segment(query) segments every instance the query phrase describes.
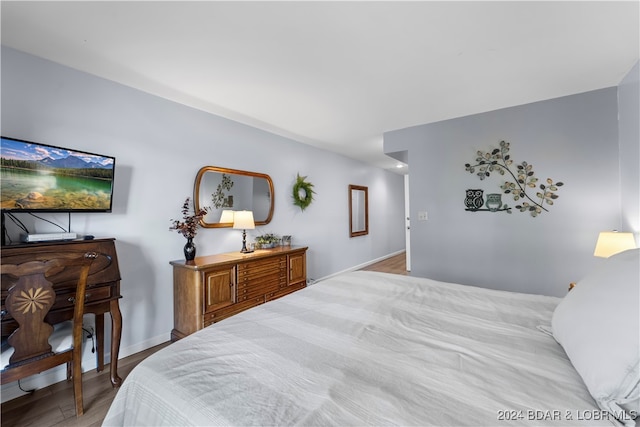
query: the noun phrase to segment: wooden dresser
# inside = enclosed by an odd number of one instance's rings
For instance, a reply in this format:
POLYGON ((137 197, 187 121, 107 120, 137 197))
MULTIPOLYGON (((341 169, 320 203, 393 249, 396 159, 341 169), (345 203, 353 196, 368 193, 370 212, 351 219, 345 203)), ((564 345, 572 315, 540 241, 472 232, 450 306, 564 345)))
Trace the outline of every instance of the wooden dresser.
POLYGON ((249 254, 234 252, 198 257, 193 261, 172 261, 174 281, 174 328, 171 333, 171 340, 175 341, 211 324, 250 308, 280 297, 306 287, 306 247, 278 247, 273 249, 261 249, 249 254))

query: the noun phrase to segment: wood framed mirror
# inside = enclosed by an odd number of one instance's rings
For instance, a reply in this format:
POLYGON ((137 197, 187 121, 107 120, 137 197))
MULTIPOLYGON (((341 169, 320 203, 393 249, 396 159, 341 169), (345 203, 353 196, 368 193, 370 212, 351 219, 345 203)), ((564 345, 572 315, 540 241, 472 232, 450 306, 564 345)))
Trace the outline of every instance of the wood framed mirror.
POLYGON ((367 235, 369 230, 368 221, 368 186, 349 185, 349 219, 350 237, 354 237, 358 236, 367 235))
POLYGON ((255 226, 267 225, 272 219, 274 207, 274 189, 272 180, 267 174, 210 166, 205 166, 198 171, 194 187, 194 205, 196 211, 203 208, 207 208, 208 212, 201 220, 201 225, 206 228, 221 228, 233 226, 231 211, 248 210, 253 212, 255 226))

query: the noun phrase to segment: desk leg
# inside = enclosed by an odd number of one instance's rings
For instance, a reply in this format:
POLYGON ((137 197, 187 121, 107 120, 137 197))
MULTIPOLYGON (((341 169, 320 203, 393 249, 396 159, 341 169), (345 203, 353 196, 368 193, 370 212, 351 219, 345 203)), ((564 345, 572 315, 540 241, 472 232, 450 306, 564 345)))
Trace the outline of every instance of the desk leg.
POLYGON ((110 311, 112 322, 111 356, 110 365, 110 378, 113 387, 119 387, 123 381, 117 374, 117 366, 122 328, 122 318, 119 306, 118 300, 112 300, 110 303, 110 311))
POLYGON ((95 314, 95 327, 96 329, 95 334, 96 344, 97 366, 97 372, 100 372, 104 370, 104 314, 95 314))

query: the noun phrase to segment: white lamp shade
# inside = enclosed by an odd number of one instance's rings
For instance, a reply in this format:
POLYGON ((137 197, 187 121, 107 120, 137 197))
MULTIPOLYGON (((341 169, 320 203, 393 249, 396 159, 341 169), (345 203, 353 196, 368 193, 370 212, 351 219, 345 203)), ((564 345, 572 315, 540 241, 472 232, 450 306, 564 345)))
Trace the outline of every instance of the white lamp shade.
POLYGON ((610 232, 601 232, 599 235, 594 252, 594 256, 607 258, 617 253, 630 249, 632 249, 636 247, 633 233, 627 232, 620 232, 612 231, 610 232))
POLYGON ((254 229, 255 225, 252 211, 235 211, 234 214, 233 229, 242 229, 244 230, 249 229, 254 229))
POLYGON ((219 223, 233 223, 234 221, 234 211, 232 210, 223 210, 221 216, 219 223))

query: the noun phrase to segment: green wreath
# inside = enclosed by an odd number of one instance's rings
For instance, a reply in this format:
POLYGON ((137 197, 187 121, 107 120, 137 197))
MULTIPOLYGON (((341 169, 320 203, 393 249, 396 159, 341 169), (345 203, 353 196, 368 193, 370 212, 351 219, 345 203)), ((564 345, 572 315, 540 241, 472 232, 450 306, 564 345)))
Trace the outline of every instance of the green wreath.
POLYGON ((316 194, 313 190, 313 184, 305 181, 306 177, 307 176, 301 177, 298 172, 296 181, 293 187, 292 195, 293 199, 293 204, 299 207, 303 211, 310 205, 313 200, 313 194, 316 194), (302 196, 301 193, 305 193, 302 196), (303 190, 302 192, 299 190, 303 190))

